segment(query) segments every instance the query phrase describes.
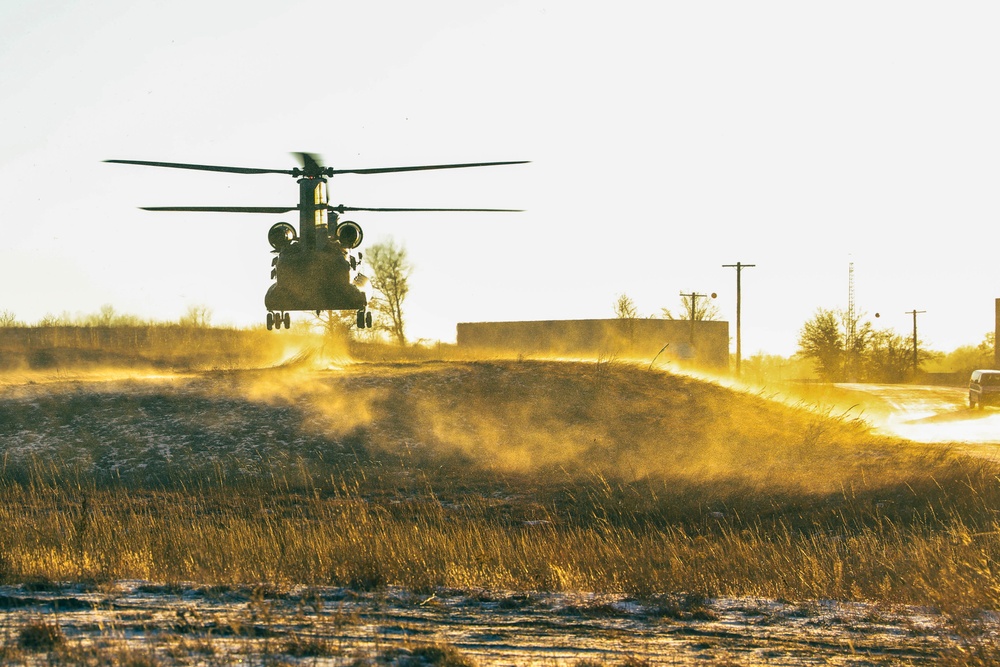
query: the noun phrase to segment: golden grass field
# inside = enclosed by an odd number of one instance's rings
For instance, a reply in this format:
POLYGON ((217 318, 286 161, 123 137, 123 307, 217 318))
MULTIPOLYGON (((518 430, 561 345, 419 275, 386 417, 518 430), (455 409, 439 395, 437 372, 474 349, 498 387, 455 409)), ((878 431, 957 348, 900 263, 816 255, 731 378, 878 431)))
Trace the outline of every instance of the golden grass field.
MULTIPOLYGON (((874 435, 865 423, 820 405, 734 390, 683 375, 612 361, 497 360, 348 363, 320 369, 306 362, 274 368, 155 375, 9 376, 0 389, 0 583, 25 591, 81 584, 97 590, 124 581, 230 591, 338 588, 360 595, 395 589, 428 599, 454 590, 501 597, 519 593, 615 595, 680 616, 677 600, 745 599, 861 603, 885 610, 901 604, 925 609, 943 619, 949 638, 905 660, 986 665, 999 654, 985 626, 1000 603, 997 569, 1000 556, 1000 468, 992 461, 874 435)), ((27 649, 21 635, 10 635, 5 655, 14 662, 54 653, 27 649)), ((317 664, 318 657, 277 652, 273 662, 317 664)), ((442 654, 413 664, 458 664, 442 654)), ((869 664, 895 664, 900 654, 886 653, 869 664)), ((729 664, 756 664, 749 651, 729 664)), ((172 660, 149 652, 144 659, 164 665, 172 660)), ((352 664, 341 654, 328 664, 352 664)), ((650 655, 633 664, 657 664, 650 655)))

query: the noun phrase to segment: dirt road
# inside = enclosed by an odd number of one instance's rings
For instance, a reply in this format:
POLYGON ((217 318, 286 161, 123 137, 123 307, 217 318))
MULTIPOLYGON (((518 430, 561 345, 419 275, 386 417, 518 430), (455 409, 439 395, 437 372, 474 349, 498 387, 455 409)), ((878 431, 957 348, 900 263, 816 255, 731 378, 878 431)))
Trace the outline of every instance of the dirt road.
POLYGON ((979 455, 993 456, 1000 455, 1000 409, 969 409, 968 394, 964 388, 916 385, 845 384, 837 387, 871 398, 863 403, 865 416, 878 430, 918 442, 931 443, 961 443, 962 447, 979 455))

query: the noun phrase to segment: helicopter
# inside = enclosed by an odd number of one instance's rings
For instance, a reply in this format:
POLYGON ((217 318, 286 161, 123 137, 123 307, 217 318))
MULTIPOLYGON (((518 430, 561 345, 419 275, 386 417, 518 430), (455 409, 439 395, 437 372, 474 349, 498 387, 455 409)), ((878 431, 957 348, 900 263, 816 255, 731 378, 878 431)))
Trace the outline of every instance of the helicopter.
POLYGON ((357 328, 362 329, 372 327, 372 316, 364 289, 369 280, 357 270, 363 256, 358 250, 363 240, 363 230, 357 222, 339 219, 348 212, 520 212, 516 209, 459 208, 379 208, 330 205, 327 184, 329 178, 341 174, 370 174, 524 164, 529 161, 505 161, 352 169, 334 169, 322 165, 319 157, 314 153, 294 152, 301 166, 291 169, 267 169, 135 160, 109 159, 104 162, 111 163, 242 174, 285 174, 297 179, 299 187, 299 204, 291 207, 185 206, 140 207, 148 211, 215 212, 283 214, 297 210, 299 214, 299 229, 287 222, 278 222, 269 229, 267 237, 272 250, 271 277, 274 281, 265 294, 266 324, 268 330, 290 327, 290 311, 357 311, 357 328))

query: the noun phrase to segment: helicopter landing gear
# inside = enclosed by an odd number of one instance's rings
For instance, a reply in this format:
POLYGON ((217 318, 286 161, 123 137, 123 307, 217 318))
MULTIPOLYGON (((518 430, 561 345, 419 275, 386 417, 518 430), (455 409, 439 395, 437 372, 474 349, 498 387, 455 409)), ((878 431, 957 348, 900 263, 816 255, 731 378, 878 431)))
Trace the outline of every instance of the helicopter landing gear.
POLYGON ((290 329, 290 314, 287 312, 268 312, 266 318, 266 325, 268 330, 277 329, 281 330, 282 326, 286 329, 290 329))
POLYGON ((372 328, 372 316, 371 311, 366 311, 364 308, 357 311, 357 328, 359 329, 372 328))

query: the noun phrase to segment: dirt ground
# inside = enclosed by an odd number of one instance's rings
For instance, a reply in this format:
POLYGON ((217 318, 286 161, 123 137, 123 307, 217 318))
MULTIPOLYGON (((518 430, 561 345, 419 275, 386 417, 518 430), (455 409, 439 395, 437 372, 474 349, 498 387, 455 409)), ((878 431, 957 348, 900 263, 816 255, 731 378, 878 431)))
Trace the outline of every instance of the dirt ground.
MULTIPOLYGON (((147 655, 154 664, 302 664, 307 665, 442 664, 428 648, 447 648, 474 665, 636 664, 857 665, 936 664, 943 648, 955 646, 956 638, 947 635, 942 620, 925 609, 825 602, 794 603, 759 599, 687 599, 680 597, 642 603, 622 597, 578 594, 490 593, 442 590, 423 595, 394 589, 363 593, 337 588, 303 588, 280 592, 269 587, 225 589, 126 581, 91 589, 73 585, 32 591, 31 587, 0 587, 0 633, 13 643, 20 628, 42 619, 58 625, 66 639, 61 649, 70 656, 94 652, 147 655)), ((50 664, 56 652, 38 650, 21 652, 21 664, 50 664)), ((981 630, 994 635, 1000 629, 996 619, 986 619, 981 630)))

